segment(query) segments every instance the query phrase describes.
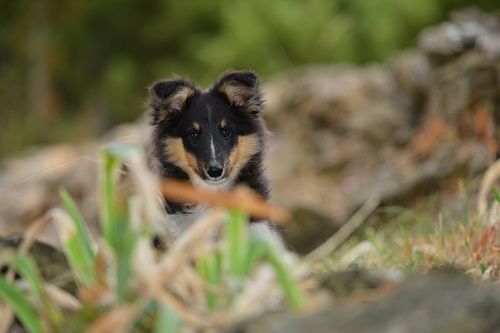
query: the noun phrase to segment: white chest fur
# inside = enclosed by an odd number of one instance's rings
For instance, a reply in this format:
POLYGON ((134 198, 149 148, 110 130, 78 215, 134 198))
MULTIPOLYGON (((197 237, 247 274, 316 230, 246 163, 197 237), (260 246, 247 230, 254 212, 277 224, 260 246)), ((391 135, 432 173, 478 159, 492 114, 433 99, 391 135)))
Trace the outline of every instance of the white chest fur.
MULTIPOLYGON (((205 206, 199 205, 189 211, 189 213, 178 213, 170 215, 171 221, 174 225, 174 229, 177 236, 186 230, 205 214, 206 214, 209 208, 205 206)), ((284 245, 280 235, 275 229, 269 222, 265 220, 256 221, 249 224, 249 230, 251 234, 256 234, 265 238, 271 242, 276 246, 280 248, 284 248, 284 245)))
POLYGON ((176 230, 179 234, 186 230, 206 213, 208 209, 206 206, 201 205, 197 205, 186 213, 177 213, 169 215, 171 219, 171 221, 174 225, 176 230))

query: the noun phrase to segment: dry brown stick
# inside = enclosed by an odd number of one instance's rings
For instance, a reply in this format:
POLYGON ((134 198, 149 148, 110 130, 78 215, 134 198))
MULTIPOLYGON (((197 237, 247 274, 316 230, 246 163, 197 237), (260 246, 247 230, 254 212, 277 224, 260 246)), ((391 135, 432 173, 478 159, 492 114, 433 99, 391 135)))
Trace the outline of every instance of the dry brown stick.
POLYGON ((29 228, 25 231, 23 239, 18 251, 20 255, 25 255, 31 247, 35 241, 37 236, 42 232, 47 225, 52 219, 52 211, 49 211, 43 216, 31 224, 29 228))
POLYGON ((175 201, 206 204, 206 205, 228 209, 236 209, 244 211, 257 218, 262 219, 269 219, 277 223, 282 223, 287 220, 289 214, 284 210, 270 204, 265 201, 251 190, 246 188, 238 188, 225 192, 216 192, 208 190, 196 188, 187 183, 173 180, 164 180, 161 185, 161 191, 165 198, 175 201))
POLYGON ((72 159, 65 161, 60 162, 43 170, 41 170, 30 175, 27 175, 13 181, 4 186, 0 186, 0 193, 7 191, 17 186, 33 179, 37 177, 41 176, 58 168, 74 162, 76 162, 82 159, 86 159, 86 156, 79 156, 72 159))
POLYGON ((54 285, 49 283, 44 283, 44 287, 50 299, 59 307, 64 309, 73 310, 77 310, 81 309, 82 305, 80 301, 74 296, 68 292, 54 285))
POLYGON ((131 305, 123 305, 113 308, 97 319, 88 330, 88 333, 107 333, 122 332, 126 332, 134 319, 139 307, 136 303, 131 305))
POLYGON ((317 248, 308 254, 305 258, 308 261, 316 261, 321 260, 327 257, 348 239, 351 234, 361 226, 368 217, 380 204, 380 199, 376 197, 370 197, 361 208, 359 208, 353 216, 333 235, 317 248))
POLYGON ((178 299, 155 281, 154 282, 148 281, 150 289, 151 289, 152 297, 161 302, 167 305, 183 318, 184 320, 193 324, 197 326, 203 327, 208 326, 209 322, 208 323, 207 318, 203 318, 202 315, 194 311, 182 301, 178 299))
POLYGON ((483 176, 481 180, 480 188, 478 196, 477 204, 477 208, 478 212, 481 216, 485 216, 488 208, 488 197, 495 183, 500 177, 500 158, 490 166, 486 171, 483 176))
POLYGON ((165 284, 174 274, 189 258, 192 254, 191 248, 195 246, 195 244, 200 242, 212 230, 222 223, 225 215, 219 211, 213 211, 201 218, 185 232, 179 237, 169 250, 166 256, 162 259, 162 263, 167 263, 167 266, 160 273, 160 277, 161 283, 165 284))

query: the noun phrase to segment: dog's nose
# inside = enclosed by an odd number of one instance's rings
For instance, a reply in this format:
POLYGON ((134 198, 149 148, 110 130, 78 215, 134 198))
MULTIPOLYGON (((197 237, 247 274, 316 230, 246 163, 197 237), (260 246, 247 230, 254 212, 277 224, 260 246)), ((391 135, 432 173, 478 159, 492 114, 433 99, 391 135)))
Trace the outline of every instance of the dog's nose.
POLYGON ((216 179, 222 176, 223 172, 223 168, 218 165, 209 165, 208 170, 207 168, 207 173, 210 178, 216 179))

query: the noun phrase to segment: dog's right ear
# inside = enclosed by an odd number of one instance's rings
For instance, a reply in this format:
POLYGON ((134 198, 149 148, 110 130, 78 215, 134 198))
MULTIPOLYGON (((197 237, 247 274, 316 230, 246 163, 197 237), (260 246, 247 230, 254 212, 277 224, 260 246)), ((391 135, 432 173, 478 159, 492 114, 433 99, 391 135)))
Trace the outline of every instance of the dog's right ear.
POLYGON ((225 96, 230 105, 238 108, 242 108, 252 115, 258 117, 262 110, 263 104, 262 94, 259 87, 259 81, 257 75, 251 71, 229 71, 222 74, 222 75, 211 89, 212 91, 216 91, 225 96))
POLYGON ((192 83, 186 80, 180 79, 172 79, 170 80, 163 80, 155 82, 148 88, 150 96, 149 103, 151 110, 152 124, 157 124, 162 121, 177 115, 181 112, 185 106, 188 99, 194 95, 196 90, 192 83))

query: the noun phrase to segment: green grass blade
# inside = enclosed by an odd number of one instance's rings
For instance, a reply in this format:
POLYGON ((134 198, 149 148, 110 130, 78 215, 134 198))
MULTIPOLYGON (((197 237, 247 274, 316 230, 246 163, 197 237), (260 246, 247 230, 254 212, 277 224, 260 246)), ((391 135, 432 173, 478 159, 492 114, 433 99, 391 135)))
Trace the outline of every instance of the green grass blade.
POLYGON ((16 256, 12 263, 15 269, 21 276, 25 281, 27 281, 30 286, 36 295, 41 298, 44 293, 44 289, 40 274, 37 268, 31 258, 27 257, 16 256))
POLYGON ((30 257, 26 257, 16 256, 13 261, 13 265, 16 270, 21 276, 28 283, 35 294, 40 300, 43 306, 43 311, 47 314, 51 321, 51 324, 57 326, 61 321, 62 317, 62 313, 58 309, 51 301, 48 296, 45 290, 44 284, 40 273, 34 262, 30 257))
POLYGON ((249 246, 248 251, 244 265, 244 270, 246 277, 250 274, 258 260, 265 257, 268 251, 268 245, 265 239, 258 235, 251 235, 249 242, 249 246))
POLYGON ((100 173, 101 215, 101 220, 103 231, 105 238, 110 245, 114 246, 120 234, 120 230, 123 230, 122 220, 124 216, 127 216, 127 205, 125 200, 121 200, 118 191, 118 177, 122 163, 136 154, 141 154, 137 146, 129 144, 115 144, 103 149, 102 156, 103 161, 100 173))
POLYGON ((76 224, 66 212, 61 212, 55 216, 55 224, 58 231, 65 254, 77 280, 84 285, 90 284, 96 281, 95 268, 95 258, 88 255, 88 252, 82 242, 82 238, 78 234, 78 229, 76 228, 76 224))
POLYGON ((119 297, 123 299, 128 297, 128 283, 130 279, 130 270, 133 250, 140 232, 136 230, 133 230, 130 219, 130 202, 120 196, 117 177, 119 173, 122 161, 126 161, 141 152, 136 145, 116 144, 103 149, 103 166, 101 170, 101 219, 104 237, 107 242, 114 251, 117 265, 116 276, 117 281, 116 286, 119 297))
POLYGON ((72 219, 77 229, 77 235, 82 246, 86 256, 93 261, 95 261, 94 243, 91 237, 87 224, 82 216, 79 211, 76 204, 69 194, 66 190, 61 190, 60 195, 63 202, 64 207, 69 215, 72 219))
POLYGON ((0 276, 0 298, 10 305, 23 325, 26 330, 31 333, 38 333, 42 332, 42 328, 41 321, 36 312, 32 304, 31 304, 23 293, 15 284, 8 281, 2 276, 0 276))
POLYGON ((275 271, 278 280, 281 285, 288 300, 291 305, 294 309, 301 309, 305 303, 304 298, 294 280, 281 260, 274 249, 270 246, 268 246, 268 251, 267 256, 269 261, 273 267, 275 271))
MULTIPOLYGON (((221 281, 221 263, 220 256, 216 253, 211 253, 197 262, 197 269, 199 273, 208 284, 212 286, 217 286, 221 281)), ((210 290, 206 292, 207 304, 210 310, 216 310, 219 305, 219 298, 218 294, 210 290)))
POLYGON ((116 196, 116 184, 115 180, 117 171, 119 166, 119 160, 114 155, 110 153, 108 149, 103 150, 103 158, 102 168, 100 174, 100 187, 101 197, 100 212, 102 232, 107 243, 114 247, 116 240, 116 233, 115 233, 117 221, 116 196))
POLYGON ((243 277, 245 273, 245 268, 246 258, 248 254, 249 241, 247 224, 248 216, 244 213, 240 211, 235 211, 230 214, 228 223, 226 224, 225 231, 225 239, 227 243, 226 250, 226 261, 228 273, 233 276, 238 277, 243 277))
POLYGON ((161 303, 158 306, 158 310, 157 317, 154 329, 154 333, 176 333, 180 331, 182 325, 182 321, 180 317, 172 310, 167 306, 161 303))
POLYGON ((128 296, 128 286, 130 278, 133 252, 136 243, 140 235, 130 231, 125 235, 123 236, 117 244, 117 246, 115 249, 115 253, 117 260, 117 292, 118 296, 122 299, 126 299, 128 296))
POLYGON ((498 188, 494 187, 492 190, 492 193, 495 200, 500 204, 500 190, 498 188))

